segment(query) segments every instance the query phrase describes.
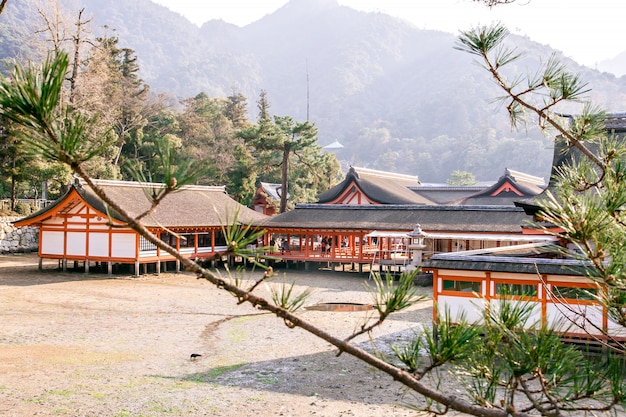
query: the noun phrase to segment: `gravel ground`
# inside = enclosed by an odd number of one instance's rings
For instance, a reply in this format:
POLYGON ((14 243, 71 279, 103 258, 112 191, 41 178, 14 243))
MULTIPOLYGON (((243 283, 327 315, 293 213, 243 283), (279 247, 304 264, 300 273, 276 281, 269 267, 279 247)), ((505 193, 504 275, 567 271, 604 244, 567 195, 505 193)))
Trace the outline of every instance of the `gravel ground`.
MULTIPOLYGON (((360 363, 347 355, 338 356, 332 346, 299 329, 289 329, 278 319, 246 305, 238 306, 232 297, 187 273, 169 273, 132 277, 57 271, 57 262, 45 262, 43 271, 37 270, 37 258, 32 255, 0 255, 0 416, 7 416, 300 416, 414 416, 419 414, 405 407, 405 402, 420 402, 406 395, 402 387, 387 376, 360 363), (194 360, 189 358, 192 353, 203 355, 194 360)), ((299 288, 311 287, 315 290, 306 304, 329 303, 369 303, 371 299, 363 284, 368 282, 366 275, 343 272, 287 270, 287 281, 295 280, 299 288)), ((431 321, 432 288, 423 288, 427 299, 394 317, 374 335, 378 346, 384 348, 431 321)), ((301 316, 344 338, 361 324, 367 312, 338 312, 303 310, 301 316)), ((356 342, 369 343, 363 336, 356 342)))

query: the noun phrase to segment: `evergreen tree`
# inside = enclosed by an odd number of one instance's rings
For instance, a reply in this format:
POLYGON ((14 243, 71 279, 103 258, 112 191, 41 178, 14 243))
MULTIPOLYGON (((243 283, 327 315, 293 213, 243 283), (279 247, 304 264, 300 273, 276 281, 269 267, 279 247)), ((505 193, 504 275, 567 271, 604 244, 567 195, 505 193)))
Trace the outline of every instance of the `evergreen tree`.
POLYGON ((224 114, 227 119, 230 120, 234 129, 243 129, 248 122, 246 106, 247 106, 247 101, 246 97, 242 94, 233 92, 231 96, 227 97, 227 101, 226 106, 224 110, 224 114))
POLYGON ((475 185, 477 182, 473 174, 469 172, 459 170, 455 170, 451 173, 451 177, 445 182, 449 185, 454 186, 468 186, 475 185))
POLYGON ((3 181, 2 185, 3 193, 10 198, 10 210, 15 211, 20 184, 29 178, 29 158, 25 155, 24 148, 17 137, 11 133, 12 127, 18 128, 13 126, 6 120, 0 117, 0 171, 3 181))
POLYGON ((321 155, 322 148, 317 144, 317 128, 310 122, 297 122, 289 116, 277 116, 271 117, 269 113, 269 103, 266 92, 262 91, 258 104, 259 112, 259 118, 256 125, 240 131, 239 136, 252 151, 258 177, 262 181, 281 184, 278 190, 280 197, 279 213, 285 212, 288 207, 288 198, 293 203, 314 201, 317 194, 328 188, 331 179, 335 179, 339 171, 339 164, 334 156, 329 154, 321 155))

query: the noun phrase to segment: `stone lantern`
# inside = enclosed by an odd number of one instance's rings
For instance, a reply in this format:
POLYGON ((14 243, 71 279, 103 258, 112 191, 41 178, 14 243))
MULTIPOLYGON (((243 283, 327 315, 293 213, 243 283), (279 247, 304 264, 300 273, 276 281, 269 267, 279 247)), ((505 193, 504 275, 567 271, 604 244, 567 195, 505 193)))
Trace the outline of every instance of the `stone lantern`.
POLYGON ((406 270, 414 270, 421 266, 422 262, 422 257, 423 251, 426 247, 424 240, 426 236, 423 232, 421 228, 420 224, 416 224, 413 230, 407 234, 410 240, 408 247, 412 254, 411 259, 411 263, 407 266, 406 270))

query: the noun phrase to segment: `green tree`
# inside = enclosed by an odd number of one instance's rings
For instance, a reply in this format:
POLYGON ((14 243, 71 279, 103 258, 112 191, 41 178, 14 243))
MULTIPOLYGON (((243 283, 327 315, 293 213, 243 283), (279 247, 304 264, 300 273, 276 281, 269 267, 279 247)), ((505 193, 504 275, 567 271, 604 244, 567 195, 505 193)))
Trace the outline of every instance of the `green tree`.
POLYGON ((470 172, 458 170, 454 170, 451 174, 451 177, 445 182, 449 185, 454 186, 469 186, 477 184, 477 182, 473 174, 470 172))
POLYGON ((231 121, 232 125, 235 129, 241 129, 245 127, 247 123, 249 123, 247 116, 247 101, 246 97, 242 94, 233 92, 230 96, 227 97, 227 102, 224 110, 224 114, 227 119, 231 121))
POLYGON ((233 156, 235 159, 235 164, 231 166, 227 175, 227 189, 229 189, 229 194, 240 203, 247 206, 251 206, 256 189, 257 176, 258 174, 255 168, 254 157, 246 145, 242 143, 237 143, 233 150, 233 156))
POLYGON ((98 113, 107 114, 106 121, 112 128, 115 134, 117 150, 112 161, 113 165, 124 164, 124 157, 133 158, 141 140, 141 130, 147 123, 146 119, 152 110, 147 101, 149 94, 149 86, 139 78, 139 68, 135 52, 131 49, 117 46, 120 40, 116 37, 101 37, 96 39, 97 45, 91 50, 87 70, 83 77, 93 77, 98 83, 99 96, 102 101, 97 105, 98 113))
POLYGON ((12 132, 12 125, 5 120, 0 119, 0 170, 3 180, 3 188, 11 200, 10 209, 15 211, 20 184, 29 178, 29 158, 25 154, 24 149, 20 144, 19 138, 12 132))
POLYGON ((222 98, 212 98, 203 92, 194 97, 182 101, 185 110, 177 116, 179 128, 178 134, 184 143, 186 153, 204 161, 211 166, 211 176, 202 180, 213 185, 222 185, 228 182, 228 173, 237 162, 233 150, 241 140, 237 138, 233 123, 227 116, 227 110, 229 101, 222 98))
POLYGON ((339 165, 333 155, 321 155, 322 148, 317 144, 317 128, 310 122, 298 122, 289 116, 276 116, 272 118, 269 114, 269 104, 266 93, 262 91, 258 106, 260 112, 257 125, 241 130, 239 135, 252 150, 259 177, 262 181, 275 182, 280 182, 280 201, 279 212, 285 212, 288 207, 288 197, 294 202, 312 201, 315 195, 328 187, 328 178, 335 178, 339 169, 339 165))

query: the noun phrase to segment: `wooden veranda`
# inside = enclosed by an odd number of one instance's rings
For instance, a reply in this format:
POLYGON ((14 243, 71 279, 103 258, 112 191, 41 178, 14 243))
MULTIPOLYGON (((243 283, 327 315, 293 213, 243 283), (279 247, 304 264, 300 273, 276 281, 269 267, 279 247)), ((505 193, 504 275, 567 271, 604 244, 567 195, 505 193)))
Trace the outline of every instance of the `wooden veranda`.
MULTIPOLYGON (((375 258, 382 253, 388 253, 391 260, 391 253, 409 258, 410 254, 405 249, 408 243, 408 237, 390 237, 380 238, 370 235, 371 231, 367 230, 332 229, 294 229, 270 229, 266 235, 264 244, 271 247, 275 256, 287 263, 304 263, 306 269, 312 263, 318 263, 341 265, 360 272, 369 271, 364 265, 371 265, 375 258)), ((398 235, 402 234, 398 230, 398 235)))

